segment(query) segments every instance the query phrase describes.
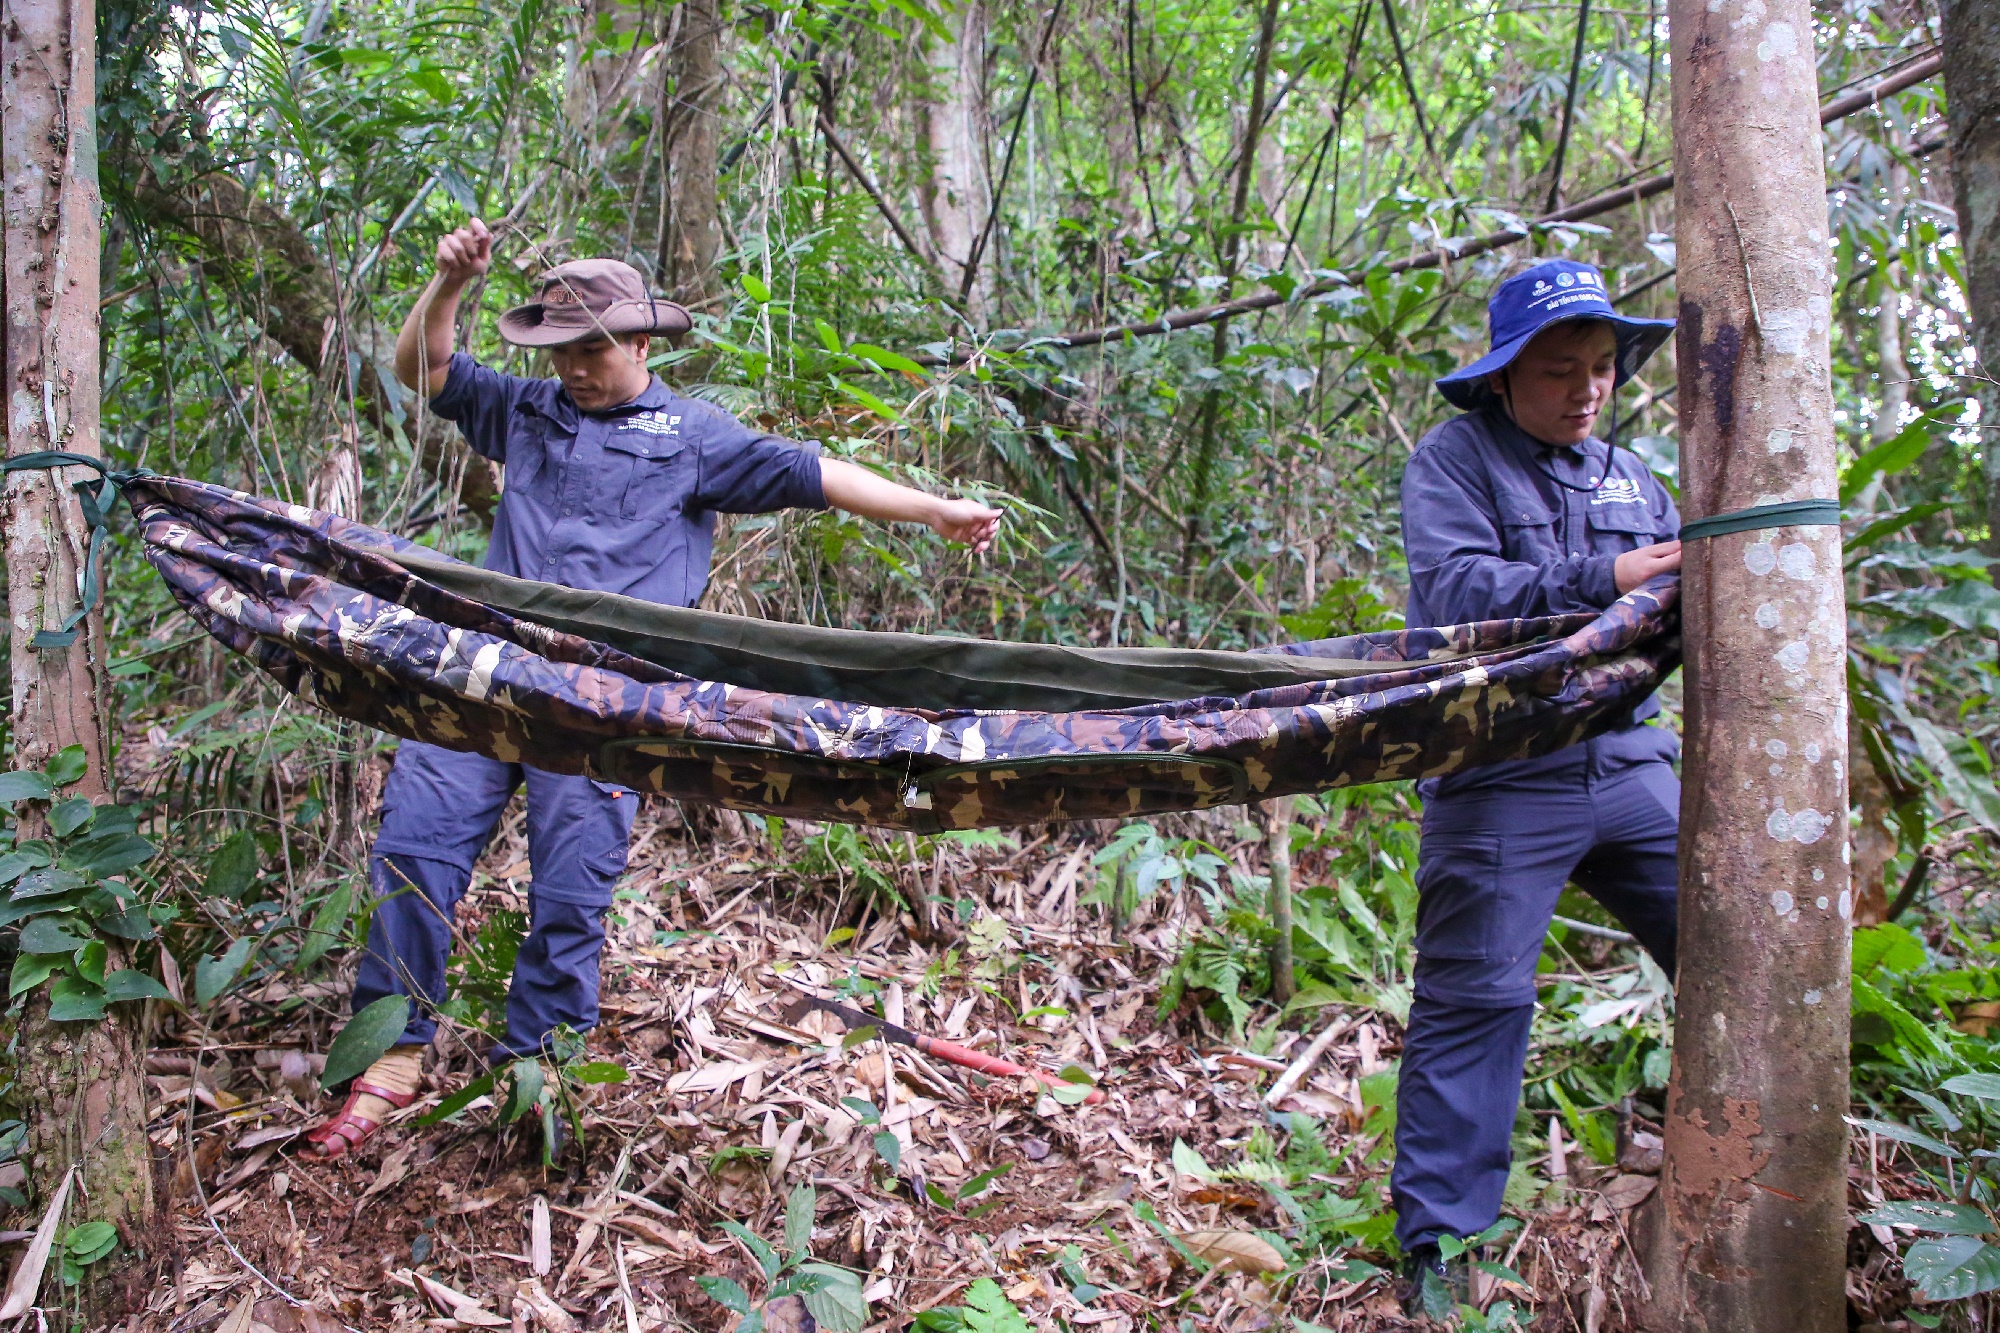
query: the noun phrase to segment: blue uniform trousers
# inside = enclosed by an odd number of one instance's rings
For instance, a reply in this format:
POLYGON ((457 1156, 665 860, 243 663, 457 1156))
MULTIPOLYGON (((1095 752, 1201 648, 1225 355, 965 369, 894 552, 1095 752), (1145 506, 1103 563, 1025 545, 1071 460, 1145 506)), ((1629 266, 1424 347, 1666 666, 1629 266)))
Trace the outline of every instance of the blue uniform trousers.
POLYGON ((599 970, 606 914, 625 864, 638 797, 628 789, 405 740, 386 786, 382 822, 369 867, 376 902, 352 999, 355 1012, 384 995, 405 994, 418 1001, 400 1044, 429 1044, 436 1029, 428 1007, 444 1000, 452 920, 480 854, 513 793, 525 780, 530 861, 529 930, 518 954, 507 1000, 505 1041, 492 1058, 534 1054, 558 1024, 585 1031, 598 1021, 599 970))
POLYGON ((1517 773, 1477 770, 1496 780, 1440 792, 1425 806, 1418 878, 1420 895, 1414 1001, 1406 1032, 1398 1087, 1397 1154, 1391 1182, 1399 1242, 1407 1249, 1445 1234, 1471 1236, 1496 1221, 1510 1170, 1510 1150, 1535 999, 1535 969, 1559 894, 1571 879, 1611 911, 1671 976, 1676 942, 1678 778, 1665 760, 1624 758, 1631 746, 1607 736, 1570 749, 1568 762, 1533 761, 1517 773))

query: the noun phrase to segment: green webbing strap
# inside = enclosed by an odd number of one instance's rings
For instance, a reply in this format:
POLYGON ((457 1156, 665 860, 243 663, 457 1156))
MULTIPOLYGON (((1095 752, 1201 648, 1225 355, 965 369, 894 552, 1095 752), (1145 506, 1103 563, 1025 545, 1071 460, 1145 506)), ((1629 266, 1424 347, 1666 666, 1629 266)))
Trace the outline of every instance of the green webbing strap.
POLYGON ((1841 520, 1839 501, 1826 499, 1808 499, 1756 506, 1702 518, 1687 523, 1680 528, 1679 539, 1684 542, 1745 531, 1786 526, 1838 525, 1841 520))
POLYGON ((29 452, 0 461, 0 471, 49 470, 67 466, 87 466, 97 471, 98 479, 71 483, 90 533, 79 606, 56 630, 39 629, 31 640, 31 647, 38 650, 64 649, 75 643, 81 623, 99 601, 101 552, 108 535, 108 515, 118 496, 118 487, 128 474, 110 472, 103 459, 57 450, 29 452))

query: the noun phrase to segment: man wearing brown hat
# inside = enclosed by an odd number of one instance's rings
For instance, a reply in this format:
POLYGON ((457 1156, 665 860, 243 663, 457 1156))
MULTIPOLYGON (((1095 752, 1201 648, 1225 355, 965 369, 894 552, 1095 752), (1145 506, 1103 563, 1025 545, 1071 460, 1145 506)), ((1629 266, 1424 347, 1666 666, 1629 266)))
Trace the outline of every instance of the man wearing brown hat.
MULTIPOLYGON (((646 368, 652 336, 685 333, 693 323, 683 307, 652 297, 636 269, 615 260, 589 259, 559 265, 541 276, 538 299, 501 315, 500 332, 513 345, 546 349, 556 377, 534 380, 498 373, 451 349, 462 288, 491 264, 492 235, 476 220, 439 241, 437 274, 404 323, 396 349, 396 374, 460 429, 472 449, 507 469, 485 567, 514 576, 692 606, 708 582, 716 514, 834 507, 880 521, 921 522, 982 552, 996 533, 1000 513, 971 501, 939 498, 888 481, 865 469, 746 426, 710 403, 676 396, 646 368)), ((376 900, 352 1000, 356 1011, 387 994, 412 997, 410 1022, 398 1044, 354 1082, 342 1110, 307 1137, 324 1157, 347 1153, 419 1090, 422 1050, 435 1034, 432 1006, 444 1001, 452 918, 475 863, 514 790, 526 783, 531 868, 528 934, 519 947, 506 1006, 506 1035, 492 1059, 536 1054, 559 1026, 582 1032, 596 1024, 605 915, 624 865, 638 798, 616 786, 405 740, 385 791, 381 827, 369 864, 376 900)))

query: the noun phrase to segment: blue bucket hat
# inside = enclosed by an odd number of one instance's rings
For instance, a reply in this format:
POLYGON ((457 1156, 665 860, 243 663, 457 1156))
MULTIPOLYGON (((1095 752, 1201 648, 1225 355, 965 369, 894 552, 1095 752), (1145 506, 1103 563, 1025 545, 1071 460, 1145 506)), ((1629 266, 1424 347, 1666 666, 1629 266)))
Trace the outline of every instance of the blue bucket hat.
POLYGON ((1489 300, 1490 351, 1471 364, 1436 381, 1436 387, 1454 406, 1470 412, 1496 399, 1485 377, 1510 365, 1534 336, 1552 324, 1584 319, 1601 320, 1613 326, 1617 339, 1616 384, 1624 384, 1664 342, 1676 326, 1673 320, 1635 318, 1618 314, 1610 302, 1601 273, 1593 265, 1567 260, 1553 260, 1540 264, 1504 281, 1489 300))

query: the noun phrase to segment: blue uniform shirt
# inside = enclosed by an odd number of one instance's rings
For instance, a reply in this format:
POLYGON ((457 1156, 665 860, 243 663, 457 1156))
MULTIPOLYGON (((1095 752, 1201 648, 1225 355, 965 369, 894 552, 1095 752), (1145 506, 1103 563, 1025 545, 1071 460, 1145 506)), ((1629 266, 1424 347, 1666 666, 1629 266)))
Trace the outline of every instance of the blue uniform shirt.
POLYGON ((673 395, 657 377, 634 401, 606 412, 582 413, 555 379, 531 379, 499 374, 461 352, 453 356, 444 388, 429 404, 438 415, 457 424, 472 450, 506 466, 505 484, 484 566, 496 572, 583 589, 613 592, 675 606, 694 605, 708 582, 716 513, 762 513, 787 508, 826 508, 816 449, 752 430, 714 405, 673 395))
MULTIPOLYGON (((1602 610, 1618 598, 1613 569, 1617 555, 1677 536, 1680 524, 1677 508, 1655 476, 1628 450, 1618 450, 1606 476, 1607 445, 1593 437, 1574 449, 1547 445, 1527 435, 1494 407, 1456 417, 1427 433, 1410 458, 1402 481, 1402 526, 1410 578, 1407 623, 1414 627, 1602 610)), ((1636 724, 1659 713, 1657 699, 1648 698, 1622 728, 1592 743, 1601 761, 1669 758, 1675 749, 1672 736, 1636 724)), ((1565 750, 1547 757, 1475 770, 1471 782, 1491 781, 1526 765, 1538 768, 1577 760, 1575 753, 1565 750)))

